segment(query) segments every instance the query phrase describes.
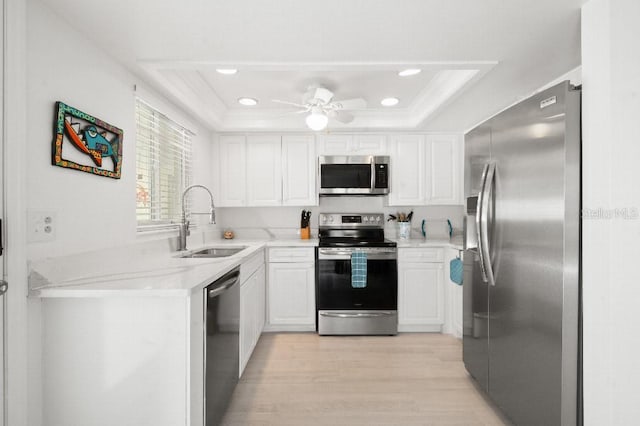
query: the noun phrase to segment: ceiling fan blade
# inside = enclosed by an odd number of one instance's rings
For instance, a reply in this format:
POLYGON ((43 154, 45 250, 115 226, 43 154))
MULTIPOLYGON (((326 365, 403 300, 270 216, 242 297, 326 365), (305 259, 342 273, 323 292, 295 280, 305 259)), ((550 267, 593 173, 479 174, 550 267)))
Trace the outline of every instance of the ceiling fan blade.
POLYGON ((274 118, 278 118, 287 117, 295 115, 306 114, 310 111, 306 109, 301 109, 301 110, 285 112, 273 116, 274 118))
POLYGON ((364 99, 360 98, 352 98, 354 99, 349 99, 337 101, 332 102, 332 104, 336 109, 347 110, 355 110, 364 109, 367 107, 367 103, 364 99))
POLYGON ((345 111, 339 110, 341 111, 333 111, 333 113, 328 115, 338 121, 342 123, 349 123, 353 121, 355 117, 351 114, 345 111))
POLYGON ((274 99, 273 98, 272 102, 279 103, 281 104, 295 106, 301 108, 308 108, 308 106, 293 102, 274 99))

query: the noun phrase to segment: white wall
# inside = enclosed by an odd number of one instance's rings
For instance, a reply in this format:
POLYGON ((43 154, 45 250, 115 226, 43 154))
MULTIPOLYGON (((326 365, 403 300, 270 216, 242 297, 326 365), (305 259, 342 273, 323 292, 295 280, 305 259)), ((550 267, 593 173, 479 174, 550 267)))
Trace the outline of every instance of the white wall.
POLYGON ((640 207, 640 168, 638 164, 640 157, 639 131, 640 111, 640 4, 637 0, 592 0, 582 8, 583 139, 583 206, 600 218, 584 218, 583 224, 584 385, 584 403, 585 425, 624 425, 637 424, 640 417, 640 364, 638 357, 640 342, 637 313, 640 296, 637 267, 639 251, 640 223, 637 212, 640 207))
MULTIPOLYGON (((136 241, 135 194, 135 140, 134 85, 140 86, 140 80, 121 66, 106 52, 93 45, 85 35, 76 31, 40 1, 32 0, 28 5, 27 105, 28 111, 27 208, 55 212, 57 217, 55 241, 32 243, 28 245, 28 256, 30 260, 122 245, 136 241), (62 101, 124 130, 122 179, 116 180, 51 165, 51 147, 53 136, 54 106, 56 101, 62 101)), ((210 185, 211 177, 209 166, 211 134, 208 130, 194 122, 169 102, 147 90, 146 94, 152 98, 151 103, 176 120, 189 126, 196 134, 193 145, 195 182, 210 185)), ((95 20, 99 31, 118 31, 117 27, 100 28, 99 17, 87 17, 95 20)))

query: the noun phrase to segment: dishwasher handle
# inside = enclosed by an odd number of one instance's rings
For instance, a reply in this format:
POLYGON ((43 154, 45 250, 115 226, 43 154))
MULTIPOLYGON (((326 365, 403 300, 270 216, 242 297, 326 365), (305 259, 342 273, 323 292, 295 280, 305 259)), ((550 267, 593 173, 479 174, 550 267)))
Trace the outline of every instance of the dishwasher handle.
POLYGON ((209 298, 213 298, 219 295, 234 285, 239 281, 240 275, 240 268, 236 267, 231 271, 221 277, 208 286, 207 287, 207 294, 209 298))

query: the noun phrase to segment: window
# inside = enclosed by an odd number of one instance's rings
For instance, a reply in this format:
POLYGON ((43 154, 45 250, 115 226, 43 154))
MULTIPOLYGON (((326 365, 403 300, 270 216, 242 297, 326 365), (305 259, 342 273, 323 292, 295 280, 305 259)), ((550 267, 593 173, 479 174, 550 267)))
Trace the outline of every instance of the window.
POLYGON ((136 102, 136 125, 137 129, 136 142, 136 210, 138 231, 155 230, 170 227, 181 219, 181 194, 184 188, 191 184, 192 177, 191 158, 192 132, 178 124, 137 97, 136 102))

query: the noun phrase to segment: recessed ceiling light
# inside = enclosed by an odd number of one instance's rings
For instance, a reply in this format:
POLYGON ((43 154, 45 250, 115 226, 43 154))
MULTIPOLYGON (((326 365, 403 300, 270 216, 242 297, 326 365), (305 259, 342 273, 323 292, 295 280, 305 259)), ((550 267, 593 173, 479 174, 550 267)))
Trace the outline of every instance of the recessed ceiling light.
POLYGON ((421 69, 415 68, 409 68, 411 69, 406 69, 399 72, 398 75, 402 77, 412 76, 420 73, 421 71, 421 69))
POLYGON ((229 68, 219 68, 221 69, 216 69, 217 72, 221 74, 228 75, 232 75, 237 73, 238 71, 237 69, 229 68))
POLYGON ((256 99, 247 97, 240 97, 242 98, 238 98, 238 103, 239 103, 244 106, 254 106, 258 104, 258 102, 256 99))
POLYGON ((399 99, 397 98, 392 97, 388 98, 382 99, 380 103, 384 106, 386 106, 388 107, 397 105, 399 103, 399 99))

